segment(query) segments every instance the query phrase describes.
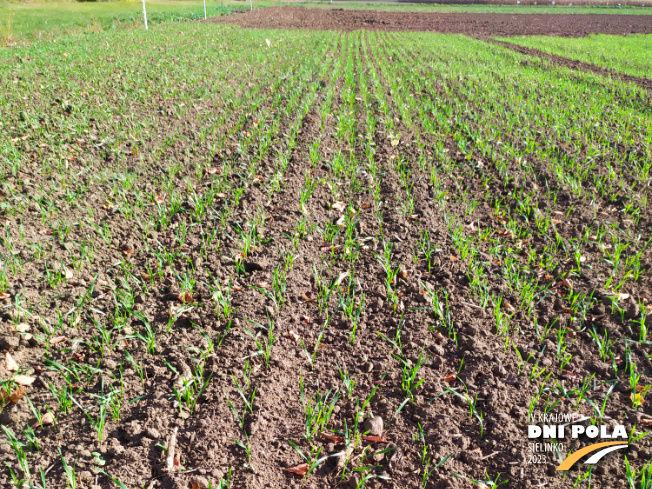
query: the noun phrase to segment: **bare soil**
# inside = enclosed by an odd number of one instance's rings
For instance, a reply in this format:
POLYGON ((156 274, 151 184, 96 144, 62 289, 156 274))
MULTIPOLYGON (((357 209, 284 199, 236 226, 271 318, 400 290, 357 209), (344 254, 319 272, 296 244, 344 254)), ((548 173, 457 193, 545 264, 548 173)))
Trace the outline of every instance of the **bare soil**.
POLYGON ((382 12, 328 9, 309 9, 302 7, 274 7, 255 10, 208 20, 212 22, 234 24, 249 28, 262 28, 328 30, 419 31, 466 34, 473 36, 550 35, 570 37, 578 37, 599 33, 621 35, 640 33, 652 33, 652 17, 646 16, 593 14, 589 15, 526 14, 416 13, 382 12))

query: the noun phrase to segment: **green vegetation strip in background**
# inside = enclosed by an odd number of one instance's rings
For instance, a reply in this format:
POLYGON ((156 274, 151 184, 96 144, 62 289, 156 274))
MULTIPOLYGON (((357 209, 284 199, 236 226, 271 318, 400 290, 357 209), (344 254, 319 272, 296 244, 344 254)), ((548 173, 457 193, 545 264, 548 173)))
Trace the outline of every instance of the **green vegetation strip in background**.
MULTIPOLYGON (((40 39, 50 40, 68 34, 95 31, 122 26, 139 26, 142 22, 142 8, 140 2, 55 2, 39 3, 5 2, 0 0, 0 46, 23 41, 31 42, 40 39)), ((287 5, 314 8, 329 8, 402 12, 463 13, 491 13, 514 14, 520 13, 537 14, 617 14, 640 15, 652 14, 652 8, 624 6, 620 7, 597 5, 593 6, 511 5, 455 5, 398 3, 318 2, 279 2, 267 0, 253 0, 254 8, 287 5)), ((153 1, 147 2, 148 20, 152 22, 195 20, 203 17, 203 1, 153 1)), ((222 15, 249 8, 248 2, 229 0, 221 1, 207 0, 207 16, 222 15)))
POLYGON ((630 75, 648 78, 652 77, 652 35, 639 34, 635 35, 621 36, 599 34, 581 38, 564 38, 545 36, 522 36, 499 39, 522 46, 537 49, 547 53, 593 64, 606 69, 630 75))
MULTIPOLYGON (((143 21, 141 2, 114 2, 88 3, 66 2, 38 3, 4 3, 0 1, 0 45, 9 45, 21 41, 50 40, 68 34, 99 31, 110 28, 141 25, 143 21)), ((204 18, 203 2, 195 1, 147 1, 148 22, 153 23, 186 21, 204 18)), ((236 10, 246 8, 242 2, 217 2, 208 0, 206 4, 208 17, 228 14, 236 10)))

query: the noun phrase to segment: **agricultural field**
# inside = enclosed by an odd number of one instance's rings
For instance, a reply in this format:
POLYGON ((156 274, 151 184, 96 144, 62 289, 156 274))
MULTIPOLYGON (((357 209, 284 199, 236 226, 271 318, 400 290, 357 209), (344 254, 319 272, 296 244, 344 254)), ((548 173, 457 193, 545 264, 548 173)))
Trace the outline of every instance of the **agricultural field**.
MULTIPOLYGON (((264 488, 527 488, 652 488, 650 301, 652 219, 647 202, 652 175, 652 95, 642 72, 625 79, 511 49, 513 42, 547 50, 541 39, 486 38, 491 26, 504 33, 503 20, 487 19, 484 34, 404 32, 389 14, 379 26, 334 24, 340 14, 326 14, 318 30, 246 28, 233 24, 262 23, 264 9, 202 22, 163 22, 144 29, 113 29, 5 48, 0 59, 0 344, 1 350, 0 487, 45 489, 264 488), (532 453, 527 426, 556 413, 588 417, 587 424, 626 428, 628 448, 612 453, 596 464, 555 470, 565 457, 596 440, 564 438, 552 452, 532 453)), ((568 35, 599 29, 602 21, 579 16, 574 25, 559 23, 568 35)), ((295 24, 306 9, 269 9, 270 22, 295 24)), ((619 16, 609 26, 650 35, 652 25, 619 16)), ((608 69, 620 71, 623 58, 614 50, 608 69)), ((580 41, 569 40, 563 57, 580 41)))

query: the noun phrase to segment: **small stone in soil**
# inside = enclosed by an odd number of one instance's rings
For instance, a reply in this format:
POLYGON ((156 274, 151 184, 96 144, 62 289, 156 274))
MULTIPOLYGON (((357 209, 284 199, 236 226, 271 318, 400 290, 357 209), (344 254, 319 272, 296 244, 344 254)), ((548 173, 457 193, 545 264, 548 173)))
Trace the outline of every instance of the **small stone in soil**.
POLYGON ((365 420, 363 429, 371 435, 381 437, 383 433, 384 424, 382 417, 376 416, 372 418, 368 418, 365 420))
POLYGON ((191 479, 191 484, 192 482, 193 489, 208 489, 208 480, 205 478, 200 476, 196 476, 191 479))
POLYGON ((150 427, 145 431, 144 435, 147 437, 155 440, 160 438, 160 433, 156 428, 150 427))

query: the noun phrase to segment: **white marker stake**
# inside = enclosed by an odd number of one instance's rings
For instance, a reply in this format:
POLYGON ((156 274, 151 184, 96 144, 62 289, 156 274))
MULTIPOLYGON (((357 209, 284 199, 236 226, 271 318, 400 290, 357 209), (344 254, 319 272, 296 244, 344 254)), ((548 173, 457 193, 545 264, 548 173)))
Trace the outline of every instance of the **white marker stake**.
POLYGON ((148 30, 147 16, 146 13, 145 0, 142 0, 143 9, 144 19, 145 29, 148 30))
POLYGON ((253 5, 252 0, 250 0, 250 10, 253 10, 253 5))
POLYGON ((204 6, 205 20, 207 19, 206 4, 206 0, 204 0, 204 6))

